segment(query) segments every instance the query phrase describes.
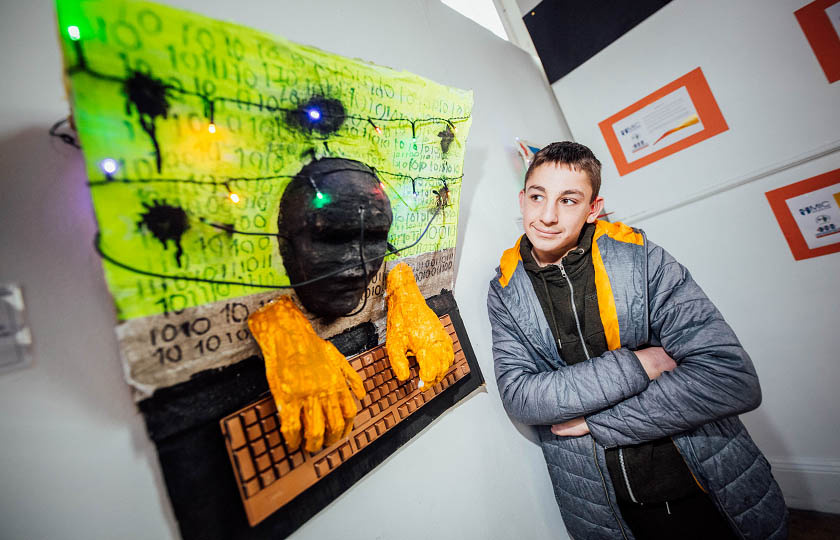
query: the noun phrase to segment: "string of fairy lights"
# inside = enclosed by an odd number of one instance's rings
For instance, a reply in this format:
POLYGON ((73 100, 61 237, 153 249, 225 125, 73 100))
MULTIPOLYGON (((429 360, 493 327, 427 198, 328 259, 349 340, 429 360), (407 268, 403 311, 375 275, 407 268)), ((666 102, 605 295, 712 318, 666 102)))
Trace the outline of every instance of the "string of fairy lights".
MULTIPOLYGON (((217 104, 228 103, 272 113, 296 114, 306 122, 309 130, 324 133, 337 130, 347 119, 369 124, 377 135, 384 135, 383 124, 408 124, 411 128, 412 142, 416 143, 418 125, 434 123, 443 124, 446 129, 439 136, 448 138, 446 145, 453 140, 459 123, 468 121, 472 116, 411 118, 401 116, 387 117, 374 117, 348 114, 337 100, 338 106, 313 100, 295 108, 272 106, 259 102, 224 96, 214 96, 184 89, 155 79, 145 74, 145 81, 152 81, 157 89, 162 89, 162 99, 169 92, 198 98, 203 102, 207 133, 216 134, 218 130, 215 116, 217 104)), ((372 168, 373 173, 383 190, 387 186, 413 211, 418 211, 404 201, 397 190, 390 186, 380 175, 411 181, 413 196, 417 198, 417 182, 431 180, 441 183, 440 191, 434 191, 438 198, 434 211, 422 232, 414 242, 397 249, 389 244, 385 254, 368 259, 360 246, 360 261, 299 283, 285 285, 209 279, 181 274, 171 275, 134 267, 111 256, 103 249, 99 232, 95 235, 94 248, 100 257, 112 264, 136 274, 162 279, 172 279, 195 282, 273 289, 293 288, 311 284, 361 266, 366 270, 368 264, 412 248, 420 243, 428 232, 434 220, 447 204, 449 185, 460 181, 464 176, 415 176, 372 168)), ((125 184, 177 183, 226 187, 228 200, 237 205, 243 197, 230 186, 238 182, 255 182, 294 178, 298 175, 282 174, 252 177, 228 177, 218 180, 202 180, 194 178, 117 178, 121 162, 108 156, 97 163, 105 179, 88 181, 90 187, 125 184)), ((84 53, 81 32, 77 26, 68 26, 67 31, 76 54, 76 64, 67 70, 69 77, 81 72, 96 79, 127 85, 131 79, 100 72, 90 67, 84 53)), ((232 226, 212 222, 203 217, 198 217, 199 222, 232 234, 279 236, 279 234, 236 230, 232 226)), ((79 142, 69 135, 57 131, 63 120, 51 127, 50 134, 79 149, 79 142)), ((148 128, 140 107, 135 103, 142 126, 152 138, 158 157, 158 169, 160 170, 160 151, 154 136, 154 126, 148 128)), ((314 177, 308 177, 320 206, 329 202, 329 196, 320 190, 314 177)), ((360 217, 360 245, 364 244, 364 213, 360 217)), ((151 119, 158 113, 146 113, 151 119)), ((323 174, 330 174, 344 170, 340 169, 323 174)), ((364 308, 364 304, 350 316, 364 308)), ((164 111, 169 104, 164 103, 164 111)))
MULTIPOLYGON (((330 117, 337 117, 369 123, 377 134, 381 135, 385 131, 375 122, 386 123, 390 122, 410 124, 412 134, 412 138, 416 140, 416 131, 417 125, 429 123, 442 123, 448 126, 453 132, 457 132, 457 124, 469 120, 472 115, 466 115, 447 118, 443 117, 409 118, 401 116, 395 117, 374 117, 342 113, 338 114, 332 114, 315 105, 305 106, 303 112, 311 123, 316 124, 330 117)), ((254 107, 260 110, 264 108, 270 112, 284 112, 289 113, 298 112, 298 108, 278 107, 239 98, 223 96, 211 96, 197 92, 188 90, 169 84, 163 84, 167 90, 185 95, 197 97, 203 101, 208 122, 207 128, 209 133, 216 133, 215 115, 216 103, 226 102, 249 107, 254 107)), ((125 78, 99 72, 90 67, 83 52, 81 34, 77 26, 69 26, 68 32, 77 56, 77 64, 68 69, 70 76, 81 71, 97 79, 125 84, 125 78)))

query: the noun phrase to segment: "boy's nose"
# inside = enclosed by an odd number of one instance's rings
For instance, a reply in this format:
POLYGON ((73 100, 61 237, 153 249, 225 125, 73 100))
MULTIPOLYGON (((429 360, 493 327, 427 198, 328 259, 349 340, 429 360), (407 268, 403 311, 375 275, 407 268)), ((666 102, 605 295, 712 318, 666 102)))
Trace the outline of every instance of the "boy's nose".
POLYGON ((553 224, 557 222, 558 218, 556 208, 552 205, 548 204, 550 205, 546 205, 540 215, 540 219, 543 223, 548 224, 553 224))

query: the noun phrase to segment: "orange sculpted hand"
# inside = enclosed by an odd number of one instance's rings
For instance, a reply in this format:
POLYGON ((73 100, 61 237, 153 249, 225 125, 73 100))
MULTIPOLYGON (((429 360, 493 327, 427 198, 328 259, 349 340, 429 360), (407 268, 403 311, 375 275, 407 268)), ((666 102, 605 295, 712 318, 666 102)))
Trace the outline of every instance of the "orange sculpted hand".
POLYGON ((266 369, 266 376, 280 416, 282 432, 289 450, 297 449, 301 442, 301 430, 305 439, 305 449, 313 453, 347 436, 351 430, 358 409, 348 386, 359 399, 365 396, 362 380, 332 343, 320 338, 290 298, 284 296, 276 299, 248 317, 248 325, 263 353, 266 369))
POLYGON ((399 380, 406 380, 409 375, 409 364, 406 355, 409 351, 415 355, 420 368, 420 379, 427 385, 432 385, 441 381, 454 360, 454 353, 452 341, 436 314, 428 307, 417 285, 410 267, 404 263, 400 263, 390 271, 387 277, 387 326, 386 347, 393 371, 399 380))

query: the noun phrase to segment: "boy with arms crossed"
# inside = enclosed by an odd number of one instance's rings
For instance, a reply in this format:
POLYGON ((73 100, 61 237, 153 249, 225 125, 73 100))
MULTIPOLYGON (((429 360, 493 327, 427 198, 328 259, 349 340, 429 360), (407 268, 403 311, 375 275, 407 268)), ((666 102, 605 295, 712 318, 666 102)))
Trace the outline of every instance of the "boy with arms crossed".
POLYGON ((736 415, 757 408, 762 397, 753 364, 730 327, 683 266, 637 229, 596 219, 603 208, 600 187, 600 163, 588 148, 575 142, 553 143, 536 154, 527 172, 520 203, 525 233, 503 256, 488 294, 496 378, 504 406, 511 418, 537 428, 558 504, 569 532, 576 539, 613 538, 787 538, 787 508, 767 462, 736 415))

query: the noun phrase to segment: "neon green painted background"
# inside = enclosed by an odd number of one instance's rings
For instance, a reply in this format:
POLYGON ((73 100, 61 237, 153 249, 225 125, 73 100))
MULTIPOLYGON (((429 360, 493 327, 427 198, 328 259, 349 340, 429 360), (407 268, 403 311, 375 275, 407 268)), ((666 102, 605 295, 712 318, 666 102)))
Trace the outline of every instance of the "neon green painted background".
MULTIPOLYGON (((236 179, 294 175, 313 157, 304 153, 358 160, 388 174, 379 174, 392 204, 394 220, 388 239, 397 248, 414 242, 433 213, 442 176, 447 179, 451 206, 438 216, 421 243, 400 257, 455 247, 465 142, 471 122, 472 92, 445 87, 418 76, 334 55, 257 31, 148 2, 59 0, 57 4, 60 39, 67 70, 79 64, 79 48, 90 70, 122 79, 137 70, 174 87, 214 97, 224 96, 261 104, 246 110, 228 102, 217 102, 214 109, 215 134, 208 133, 209 119, 202 98, 169 92, 169 117, 156 119, 156 128, 162 156, 162 172, 157 172, 152 142, 141 127, 136 110, 128 110, 122 82, 97 78, 81 70, 67 73, 76 126, 83 149, 103 251, 122 263, 156 273, 282 285, 288 283, 275 238, 229 235, 198 220, 229 224, 242 231, 276 232, 279 200, 290 178, 255 180, 236 179), (315 94, 340 100, 350 117, 328 140, 327 148, 319 138, 287 126, 282 109, 294 109, 315 94), (145 208, 158 200, 186 209, 190 226, 182 239, 182 267, 176 265, 174 244, 164 247, 149 231, 137 227, 145 208), (95 184, 106 179, 98 164, 109 156, 121 163, 114 182, 95 184), (441 119, 454 119, 455 139, 444 156, 438 134, 449 125, 441 119), (67 29, 78 26, 80 39, 74 44, 67 29), (186 183, 183 179, 221 183, 215 186, 186 183), (242 199, 233 204, 224 182, 242 199), (414 140, 410 123, 399 118, 417 120, 414 140), (414 194, 411 180, 397 175, 417 177, 414 194)), ((145 277, 103 261, 107 281, 123 320, 260 292, 268 289, 145 277)))

